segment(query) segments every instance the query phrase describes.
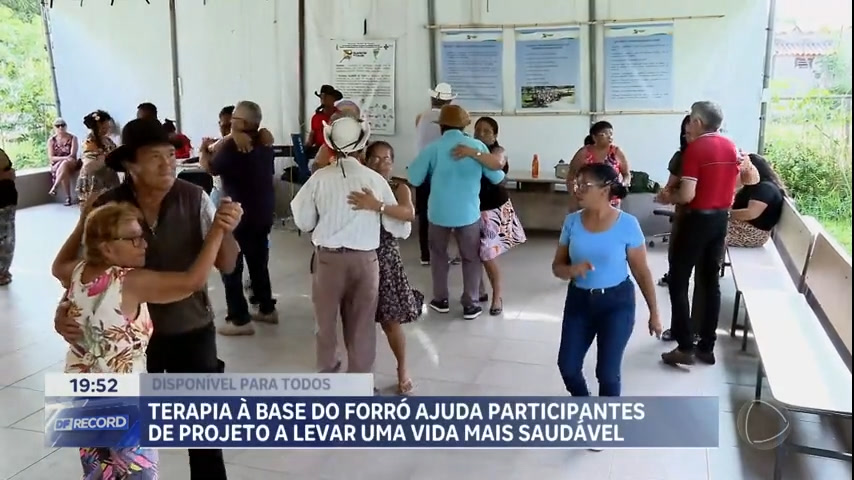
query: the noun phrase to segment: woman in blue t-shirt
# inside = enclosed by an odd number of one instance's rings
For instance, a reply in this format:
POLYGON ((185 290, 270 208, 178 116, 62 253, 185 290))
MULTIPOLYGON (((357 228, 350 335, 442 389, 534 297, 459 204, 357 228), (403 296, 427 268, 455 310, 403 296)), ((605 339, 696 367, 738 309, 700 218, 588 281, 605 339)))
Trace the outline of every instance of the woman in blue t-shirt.
POLYGON ((615 170, 609 164, 593 164, 583 165, 572 185, 581 210, 568 215, 564 223, 552 267, 554 275, 561 279, 570 281, 565 302, 558 365, 567 390, 573 396, 590 396, 582 370, 584 358, 595 338, 598 345, 596 372, 600 396, 619 396, 621 392, 621 364, 624 351, 634 328, 635 314, 635 289, 628 272, 637 280, 649 310, 648 328, 651 335, 660 336, 662 328, 657 309, 653 278, 647 264, 644 236, 636 217, 611 206, 611 198, 624 198, 628 193, 615 170))

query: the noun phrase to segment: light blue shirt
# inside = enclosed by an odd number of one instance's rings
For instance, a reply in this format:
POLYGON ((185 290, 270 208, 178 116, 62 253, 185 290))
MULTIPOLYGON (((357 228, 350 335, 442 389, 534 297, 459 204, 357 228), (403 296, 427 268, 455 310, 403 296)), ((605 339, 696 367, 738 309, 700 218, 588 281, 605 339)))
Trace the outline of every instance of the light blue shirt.
POLYGON ((577 278, 572 281, 580 288, 591 289, 610 288, 618 285, 627 279, 629 272, 627 257, 627 249, 641 247, 645 240, 637 218, 621 210, 615 224, 605 231, 595 233, 585 230, 581 220, 581 211, 569 214, 566 218, 561 231, 559 244, 569 247, 569 255, 572 263, 589 262, 593 267, 593 271, 588 271, 584 278, 577 278))
POLYGON ((491 182, 498 185, 504 178, 504 172, 488 169, 474 158, 453 159, 452 152, 457 145, 464 145, 485 153, 489 153, 488 147, 480 141, 466 135, 460 130, 450 130, 443 133, 442 137, 424 148, 408 168, 408 177, 411 184, 417 187, 426 181, 430 181, 431 189, 428 201, 428 220, 438 226, 451 228, 467 226, 480 221, 480 192, 481 178, 485 176, 491 182))

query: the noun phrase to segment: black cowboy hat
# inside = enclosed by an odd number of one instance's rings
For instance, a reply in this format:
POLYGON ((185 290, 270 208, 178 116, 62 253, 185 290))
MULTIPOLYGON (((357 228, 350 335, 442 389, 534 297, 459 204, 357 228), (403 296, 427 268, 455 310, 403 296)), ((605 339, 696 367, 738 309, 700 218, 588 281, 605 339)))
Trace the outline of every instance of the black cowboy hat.
POLYGON ((132 120, 125 125, 121 134, 121 145, 107 155, 105 161, 106 165, 117 172, 125 172, 124 163, 133 161, 136 151, 142 147, 158 145, 171 145, 177 148, 181 148, 181 142, 171 138, 160 122, 155 119, 144 118, 132 120))
POLYGON ((330 85, 322 85, 318 93, 316 90, 315 95, 319 97, 324 94, 332 96, 336 100, 334 101, 339 101, 343 99, 343 94, 338 90, 334 87, 330 85))

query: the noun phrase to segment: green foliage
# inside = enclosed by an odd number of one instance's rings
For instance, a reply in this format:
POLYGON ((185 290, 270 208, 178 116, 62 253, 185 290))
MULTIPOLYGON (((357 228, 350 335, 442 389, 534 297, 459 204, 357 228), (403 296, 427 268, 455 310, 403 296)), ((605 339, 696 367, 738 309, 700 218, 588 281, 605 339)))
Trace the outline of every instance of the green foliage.
POLYGON ((850 252, 851 244, 852 204, 851 98, 832 94, 826 91, 816 91, 801 99, 787 102, 776 99, 772 102, 771 112, 773 120, 768 123, 765 155, 782 179, 802 214, 816 217, 850 252))
POLYGON ((14 0, 0 0, 0 143, 10 154, 17 169, 44 166, 49 162, 43 152, 52 119, 56 114, 54 106, 49 62, 38 1, 14 0))

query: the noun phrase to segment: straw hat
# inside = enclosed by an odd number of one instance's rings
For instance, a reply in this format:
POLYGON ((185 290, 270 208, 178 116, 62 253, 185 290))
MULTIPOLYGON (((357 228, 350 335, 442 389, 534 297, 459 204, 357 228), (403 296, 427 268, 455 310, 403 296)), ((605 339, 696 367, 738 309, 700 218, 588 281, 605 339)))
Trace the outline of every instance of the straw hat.
POLYGON ((434 122, 442 126, 457 128, 464 128, 470 125, 471 121, 470 117, 467 111, 460 106, 449 104, 451 105, 446 105, 441 108, 438 120, 434 122))
POLYGON ((368 142, 370 137, 370 127, 369 123, 361 120, 355 119, 349 116, 344 116, 327 125, 324 121, 324 128, 323 133, 326 144, 333 150, 340 153, 346 154, 360 151, 364 149, 368 142))
POLYGON ((447 83, 439 83, 432 89, 428 90, 430 97, 439 100, 448 101, 453 100, 457 98, 457 94, 453 93, 452 87, 447 83))

